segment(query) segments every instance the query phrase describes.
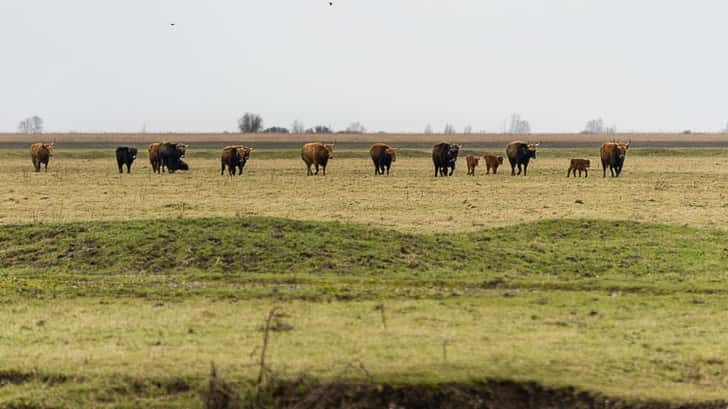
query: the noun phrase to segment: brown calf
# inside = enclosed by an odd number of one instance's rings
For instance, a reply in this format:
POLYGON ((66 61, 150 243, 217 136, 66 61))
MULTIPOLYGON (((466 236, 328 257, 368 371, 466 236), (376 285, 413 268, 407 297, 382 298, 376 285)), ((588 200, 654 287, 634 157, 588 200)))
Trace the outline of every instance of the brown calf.
POLYGON ((487 170, 487 174, 490 174, 490 170, 493 169, 493 174, 497 174, 497 170, 499 166, 503 164, 503 156, 497 155, 499 156, 487 154, 483 156, 485 161, 487 170))
POLYGON ((579 177, 581 177, 582 171, 585 173, 585 177, 588 177, 588 170, 590 166, 590 161, 585 159, 571 159, 569 168, 567 172, 567 177, 569 177, 573 172, 573 176, 576 177, 577 169, 579 173, 579 177))
POLYGON ((475 168, 478 166, 480 158, 473 155, 468 155, 466 157, 467 169, 468 167, 467 175, 475 175, 475 168))

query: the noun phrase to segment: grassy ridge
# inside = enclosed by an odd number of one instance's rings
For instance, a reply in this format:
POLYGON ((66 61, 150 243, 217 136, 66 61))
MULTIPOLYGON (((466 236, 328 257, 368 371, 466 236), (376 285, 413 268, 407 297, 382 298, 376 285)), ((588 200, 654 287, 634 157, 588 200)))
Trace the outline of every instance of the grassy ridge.
POLYGON ((221 292, 241 295, 251 291, 258 295, 271 289, 248 288, 251 283, 279 284, 293 295, 306 293, 306 285, 316 287, 337 287, 355 297, 380 290, 386 293, 401 286, 419 288, 439 287, 461 289, 508 287, 576 289, 625 289, 664 292, 679 291, 724 292, 722 284, 728 276, 728 232, 642 223, 589 220, 550 220, 470 233, 444 234, 412 234, 333 222, 306 222, 264 217, 214 218, 3 226, 0 230, 0 268, 7 273, 0 280, 0 290, 8 293, 30 291, 41 293, 81 287, 81 291, 123 293, 134 289, 164 292, 172 282, 177 293, 201 294, 221 292))

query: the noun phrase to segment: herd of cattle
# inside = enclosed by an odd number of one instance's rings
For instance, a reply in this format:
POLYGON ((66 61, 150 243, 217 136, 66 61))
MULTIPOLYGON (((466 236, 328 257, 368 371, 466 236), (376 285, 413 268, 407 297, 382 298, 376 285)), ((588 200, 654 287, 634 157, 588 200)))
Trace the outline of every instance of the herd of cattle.
MULTIPOLYGON (((162 142, 149 144, 148 156, 153 172, 158 173, 190 170, 188 165, 183 159, 189 146, 181 143, 162 142)), ((325 175, 328 161, 333 158, 334 144, 308 143, 301 148, 301 157, 307 168, 307 175, 317 175, 321 169, 325 175)), ((514 141, 507 145, 505 152, 511 167, 511 175, 526 175, 530 159, 535 158, 538 145, 520 141, 514 141)), ((454 172, 457 159, 462 146, 443 142, 433 146, 432 154, 435 176, 451 176, 454 172)), ((604 178, 608 168, 612 177, 618 177, 621 173, 629 143, 608 142, 601 146, 600 153, 604 178)), ((231 145, 223 148, 221 159, 221 176, 227 169, 230 176, 242 174, 253 148, 241 145, 231 145)), ((385 144, 377 143, 371 146, 369 153, 375 168, 375 175, 389 174, 392 163, 396 161, 397 149, 385 144)), ((31 147, 31 157, 36 173, 44 166, 46 171, 51 157, 54 151, 54 144, 34 143, 31 147)), ((469 175, 474 175, 480 159, 484 159, 488 175, 492 169, 495 175, 499 166, 503 164, 503 156, 487 154, 481 156, 471 155, 465 156, 469 175)), ((116 149, 116 156, 119 173, 123 173, 124 165, 128 174, 138 153, 136 148, 123 146, 116 149)), ((585 173, 587 178, 590 161, 585 159, 571 159, 567 176, 585 173)))

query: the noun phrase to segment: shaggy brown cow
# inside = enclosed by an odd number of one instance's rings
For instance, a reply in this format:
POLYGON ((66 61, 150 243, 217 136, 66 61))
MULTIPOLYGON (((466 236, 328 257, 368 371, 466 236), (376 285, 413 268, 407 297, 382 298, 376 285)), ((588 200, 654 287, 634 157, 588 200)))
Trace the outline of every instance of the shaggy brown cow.
POLYGON ((319 174, 319 167, 323 168, 323 175, 326 176, 326 167, 329 159, 333 159, 333 153, 335 142, 334 144, 312 143, 303 144, 301 151, 301 157, 307 167, 307 176, 319 174), (315 165, 316 172, 312 173, 311 166, 315 165))
POLYGON ((42 143, 35 143, 31 145, 31 157, 35 172, 39 172, 42 164, 44 165, 46 173, 47 171, 47 167, 51 156, 53 156, 55 143, 48 144, 42 143))
POLYGON ((252 149, 248 147, 239 145, 232 146, 226 146, 223 150, 221 158, 221 175, 223 175, 226 167, 228 168, 229 174, 231 176, 235 175, 236 167, 238 170, 238 174, 243 176, 243 169, 250 155, 252 149))
POLYGON ((490 174, 490 170, 492 169, 495 175, 499 166, 503 164, 503 156, 487 154, 483 156, 486 166, 487 170, 486 174, 490 174))
POLYGON ((375 175, 384 175, 386 170, 386 174, 389 175, 391 164, 396 161, 396 149, 385 144, 375 143, 370 149, 370 155, 375 167, 375 175))
POLYGON ((603 177, 606 177, 606 169, 609 168, 612 177, 618 177, 621 173, 626 153, 631 143, 631 140, 628 144, 614 142, 606 143, 601 146, 600 153, 603 170, 603 177))
POLYGON ((467 170, 467 175, 475 175, 475 169, 478 165, 479 161, 480 158, 473 155, 467 155, 466 158, 467 167, 468 171, 467 170))
POLYGON ((153 172, 157 173, 161 173, 161 165, 159 159, 159 148, 162 143, 153 143, 148 146, 148 150, 149 160, 153 170, 153 172))
POLYGON ((588 170, 590 166, 590 161, 585 159, 571 159, 569 168, 567 172, 567 177, 569 177, 573 172, 573 176, 576 177, 577 169, 579 173, 579 177, 581 177, 582 171, 585 173, 585 177, 588 177, 588 170))

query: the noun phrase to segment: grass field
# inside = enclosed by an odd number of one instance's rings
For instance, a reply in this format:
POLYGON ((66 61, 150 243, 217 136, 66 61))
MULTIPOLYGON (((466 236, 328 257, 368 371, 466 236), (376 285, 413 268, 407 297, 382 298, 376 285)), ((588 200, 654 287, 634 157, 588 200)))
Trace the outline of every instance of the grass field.
MULTIPOLYGON (((221 177, 217 150, 202 148, 189 152, 190 173, 152 175, 143 152, 132 175, 117 175, 112 151, 86 148, 59 149, 46 173, 34 174, 25 148, 0 150, 0 370, 0 408, 173 408, 204 407, 199 396, 213 361, 225 378, 244 396, 257 376, 264 318, 273 307, 281 308, 268 350, 269 365, 278 377, 294 379, 304 373, 325 381, 335 379, 351 364, 367 369, 346 372, 346 381, 399 385, 475 384, 490 380, 535 382, 548 388, 571 388, 629 403, 650 401, 668 405, 714 402, 705 407, 725 407, 728 400, 728 289, 728 150, 717 148, 635 148, 629 152, 622 178, 602 178, 593 148, 542 149, 526 177, 510 177, 505 166, 499 175, 465 177, 464 160, 453 178, 434 178, 427 150, 416 146, 403 149, 390 177, 375 177, 364 147, 352 143, 337 151, 325 177, 305 177, 305 168, 293 149, 256 149, 244 177, 221 177), (570 157, 590 158, 595 168, 588 179, 565 178, 570 157)), ((488 146, 473 145, 465 150, 492 151, 488 146)))

